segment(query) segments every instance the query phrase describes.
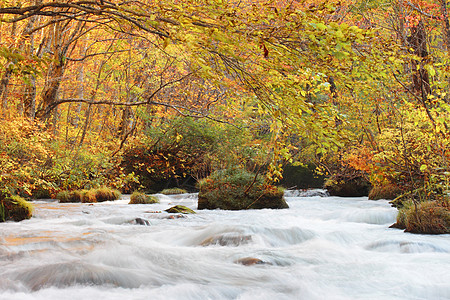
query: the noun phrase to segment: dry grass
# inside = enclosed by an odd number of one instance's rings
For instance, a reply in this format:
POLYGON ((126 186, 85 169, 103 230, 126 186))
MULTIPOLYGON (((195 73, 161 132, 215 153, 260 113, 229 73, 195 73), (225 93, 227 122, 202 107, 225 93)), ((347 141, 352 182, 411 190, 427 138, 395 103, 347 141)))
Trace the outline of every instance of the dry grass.
POLYGON ((392 184, 385 184, 387 185, 375 186, 370 190, 370 191, 368 196, 369 200, 378 200, 382 199, 391 200, 395 199, 398 196, 402 194, 402 191, 396 186, 392 184))
POLYGON ((129 204, 150 204, 159 203, 159 200, 155 196, 147 195, 143 193, 137 192, 136 191, 131 195, 129 204))
POLYGON ((404 205, 399 211, 397 218, 397 222, 394 227, 403 229, 407 232, 425 234, 446 234, 450 233, 450 214, 449 203, 448 199, 443 201, 428 201, 415 204, 410 201, 404 204, 404 205))
POLYGON ((60 203, 80 203, 78 202, 87 203, 91 203, 109 201, 118 200, 122 194, 120 192, 114 189, 106 188, 105 187, 101 188, 88 190, 63 191, 62 191, 57 194, 57 198, 60 203))

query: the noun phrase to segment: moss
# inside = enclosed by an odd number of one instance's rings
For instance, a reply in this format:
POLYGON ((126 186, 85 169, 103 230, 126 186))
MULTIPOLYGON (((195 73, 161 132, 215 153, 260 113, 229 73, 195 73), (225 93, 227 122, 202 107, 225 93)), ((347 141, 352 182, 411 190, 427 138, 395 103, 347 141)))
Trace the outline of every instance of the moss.
POLYGON ((131 195, 129 204, 150 204, 159 203, 159 200, 155 196, 147 195, 143 193, 137 192, 133 192, 133 194, 131 195))
POLYGON ((358 177, 348 180, 337 180, 332 177, 327 180, 324 185, 324 188, 328 191, 331 196, 350 197, 357 197, 368 196, 370 188, 370 184, 367 180, 362 177, 358 177))
POLYGON ((88 191, 93 193, 93 197, 95 200, 97 202, 112 201, 120 199, 121 193, 117 190, 105 187, 101 188, 95 189, 88 191))
POLYGON ((176 205, 166 210, 165 211, 169 213, 176 213, 191 214, 195 214, 195 211, 185 206, 180 205, 176 205))
POLYGON ((228 169, 213 173, 211 176, 199 182, 199 186, 200 190, 198 198, 198 209, 215 209, 217 208, 229 210, 255 209, 270 208, 276 209, 281 208, 289 208, 283 196, 285 190, 265 183, 263 178, 247 171, 242 169, 228 169))
POLYGON ((80 203, 78 202, 87 203, 93 203, 98 202, 118 200, 122 194, 120 192, 114 189, 106 188, 99 188, 97 189, 85 190, 63 191, 59 192, 56 197, 60 203, 80 203))
POLYGON ((450 205, 448 200, 446 201, 428 201, 419 203, 416 205, 412 204, 406 205, 401 209, 397 221, 401 225, 405 225, 406 232, 428 234, 446 234, 450 233, 450 205))
POLYGON ((396 185, 390 184, 384 184, 386 185, 375 186, 371 189, 368 196, 369 200, 379 200, 381 199, 392 200, 402 194, 402 190, 398 187, 396 185))
POLYGON ((33 208, 32 204, 28 202, 24 199, 18 196, 11 196, 0 201, 0 221, 7 221, 12 220, 18 222, 32 217, 33 208))
POLYGON ((83 197, 86 192, 85 190, 76 190, 74 191, 62 191, 57 194, 56 198, 58 199, 60 203, 77 203, 82 202, 83 197))
POLYGON ((95 191, 92 189, 90 190, 84 190, 80 191, 81 195, 81 202, 84 203, 93 203, 97 202, 96 197, 95 191))
POLYGON ((170 189, 165 189, 160 192, 161 194, 168 195, 182 194, 187 193, 187 191, 183 189, 179 188, 168 188, 170 189))

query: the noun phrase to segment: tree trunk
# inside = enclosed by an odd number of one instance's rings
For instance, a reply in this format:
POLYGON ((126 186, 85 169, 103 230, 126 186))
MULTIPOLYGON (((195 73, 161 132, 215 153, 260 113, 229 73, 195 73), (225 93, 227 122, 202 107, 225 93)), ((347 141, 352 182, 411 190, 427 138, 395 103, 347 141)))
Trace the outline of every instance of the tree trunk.
POLYGON ((450 52, 450 25, 448 15, 447 4, 447 0, 441 0, 439 1, 440 3, 442 16, 443 30, 444 41, 448 52, 450 52))
POLYGON ((407 38, 409 46, 413 49, 413 53, 420 58, 420 61, 412 59, 412 73, 413 90, 424 102, 427 100, 427 96, 431 93, 430 81, 428 72, 424 67, 428 60, 428 56, 426 34, 424 25, 422 21, 419 21, 419 23, 411 28, 411 35, 407 38))
MULTIPOLYGON (((8 105, 7 97, 8 93, 8 85, 12 74, 12 70, 11 66, 12 62, 7 62, 6 66, 5 67, 5 73, 4 73, 0 82, 0 90, 1 104, 3 115, 4 117, 6 114, 6 112, 8 105)), ((17 27, 15 23, 12 26, 11 32, 11 36, 15 36, 17 27)))

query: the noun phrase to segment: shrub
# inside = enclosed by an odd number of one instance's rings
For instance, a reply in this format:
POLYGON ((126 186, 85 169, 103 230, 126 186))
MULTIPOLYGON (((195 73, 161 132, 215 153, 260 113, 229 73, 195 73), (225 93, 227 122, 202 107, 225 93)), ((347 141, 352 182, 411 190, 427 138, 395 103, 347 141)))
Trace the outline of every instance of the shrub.
POLYGON ((131 195, 129 204, 150 204, 159 203, 159 200, 155 196, 147 195, 143 193, 137 192, 136 191, 131 195))
POLYGON ((231 210, 251 209, 274 208, 289 208, 283 197, 284 193, 283 189, 265 183, 263 178, 247 171, 243 169, 234 168, 215 172, 209 177, 200 181, 199 186, 200 190, 198 198, 198 209, 213 209, 217 208, 231 210))
POLYGON ((446 234, 450 233, 450 216, 449 203, 448 199, 443 201, 428 201, 419 203, 416 205, 405 205, 401 210, 400 218, 397 222, 407 221, 405 223, 406 232, 429 234, 446 234))
POLYGON ((393 184, 386 184, 384 185, 377 185, 372 188, 369 193, 368 198, 371 200, 379 200, 381 199, 392 200, 402 194, 402 192, 400 188, 393 184))
POLYGON ((161 194, 168 195, 182 194, 187 193, 187 191, 183 189, 179 188, 168 188, 170 189, 165 189, 160 192, 161 194))
POLYGON ((32 217, 33 208, 32 204, 28 202, 24 199, 18 196, 11 196, 0 201, 0 222, 11 220, 18 222, 32 217))

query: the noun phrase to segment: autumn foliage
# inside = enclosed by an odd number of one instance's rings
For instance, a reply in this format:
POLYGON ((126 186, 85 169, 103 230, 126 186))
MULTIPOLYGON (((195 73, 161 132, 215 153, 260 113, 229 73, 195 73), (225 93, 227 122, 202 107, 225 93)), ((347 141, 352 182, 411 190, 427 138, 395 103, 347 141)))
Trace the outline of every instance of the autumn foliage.
POLYGON ((449 156, 450 129, 448 123, 450 111, 449 78, 450 27, 447 0, 375 1, 261 1, 252 3, 244 1, 142 1, 138 2, 44 1, 36 6, 34 1, 22 1, 20 6, 13 6, 7 1, 0 1, 0 98, 1 102, 0 145, 0 189, 3 194, 37 195, 54 196, 58 191, 97 188, 105 185, 128 191, 148 189, 156 182, 181 184, 189 178, 199 180, 216 171, 235 165, 252 170, 266 170, 265 178, 274 182, 281 178, 283 164, 294 161, 317 164, 320 173, 334 182, 348 183, 357 178, 367 181, 367 186, 395 186, 404 197, 397 201, 448 200, 450 175, 449 156))

